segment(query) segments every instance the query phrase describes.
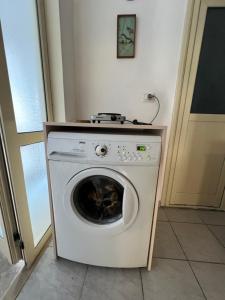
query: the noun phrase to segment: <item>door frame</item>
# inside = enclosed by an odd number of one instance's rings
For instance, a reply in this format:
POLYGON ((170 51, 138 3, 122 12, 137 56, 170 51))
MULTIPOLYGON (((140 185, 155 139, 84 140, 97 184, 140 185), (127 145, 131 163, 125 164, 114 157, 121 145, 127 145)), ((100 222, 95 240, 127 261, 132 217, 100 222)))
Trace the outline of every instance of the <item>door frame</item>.
POLYGON ((42 65, 43 75, 44 91, 45 89, 46 106, 47 120, 52 121, 54 120, 53 109, 52 93, 51 84, 49 57, 48 48, 48 44, 46 26, 46 17, 44 1, 46 0, 36 0, 37 14, 38 27, 39 31, 39 35, 41 54, 42 65))
MULTIPOLYGON (((193 57, 197 30, 200 19, 200 13, 201 3, 205 1, 206 5, 209 1, 205 0, 189 0, 187 6, 187 10, 185 22, 179 67, 175 98, 172 119, 168 146, 167 157, 165 167, 164 181, 162 195, 161 204, 165 206, 170 206, 170 201, 171 197, 174 178, 177 159, 183 123, 185 116, 185 109, 187 100, 187 96, 188 86, 190 78, 192 61, 193 57)), ((225 210, 225 191, 222 199, 222 203, 220 209, 225 210)), ((212 0, 214 6, 221 6, 221 0, 212 0)))
POLYGON ((19 230, 16 218, 13 201, 9 175, 8 171, 9 171, 6 158, 6 154, 3 143, 2 136, 1 125, 0 127, 0 207, 3 221, 4 225, 5 235, 5 241, 1 244, 5 243, 5 251, 4 251, 9 262, 12 264, 18 263, 17 262, 24 257, 22 257, 22 252, 20 248, 18 243, 14 239, 14 234, 19 233, 19 230))

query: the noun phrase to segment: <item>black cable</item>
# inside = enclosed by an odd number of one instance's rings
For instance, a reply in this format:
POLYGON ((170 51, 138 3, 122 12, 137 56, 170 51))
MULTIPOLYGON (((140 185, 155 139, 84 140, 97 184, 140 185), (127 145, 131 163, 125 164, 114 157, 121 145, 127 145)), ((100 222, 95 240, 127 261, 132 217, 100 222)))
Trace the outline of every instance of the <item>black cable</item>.
POLYGON ((137 119, 132 120, 134 121, 126 120, 126 122, 131 123, 135 125, 152 125, 153 122, 157 117, 159 113, 160 109, 160 102, 157 96, 149 94, 150 96, 149 100, 150 99, 153 98, 157 101, 158 105, 158 107, 155 115, 151 121, 150 123, 139 122, 137 119))
POLYGON ((158 108, 156 113, 154 117, 151 121, 150 123, 154 123, 153 122, 157 117, 159 113, 160 109, 160 102, 157 96, 154 95, 154 99, 156 100, 158 104, 158 108))

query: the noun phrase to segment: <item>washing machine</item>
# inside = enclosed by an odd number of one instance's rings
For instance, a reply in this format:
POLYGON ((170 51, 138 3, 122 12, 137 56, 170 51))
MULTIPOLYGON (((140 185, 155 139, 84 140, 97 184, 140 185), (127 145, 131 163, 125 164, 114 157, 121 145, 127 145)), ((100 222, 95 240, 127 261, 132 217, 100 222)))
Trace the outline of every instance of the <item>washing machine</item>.
POLYGON ((72 261, 93 265, 109 267, 129 268, 134 267, 143 267, 147 265, 152 222, 156 193, 157 182, 161 149, 161 136, 118 134, 85 133, 65 132, 49 132, 47 146, 47 153, 50 176, 57 255, 72 261))

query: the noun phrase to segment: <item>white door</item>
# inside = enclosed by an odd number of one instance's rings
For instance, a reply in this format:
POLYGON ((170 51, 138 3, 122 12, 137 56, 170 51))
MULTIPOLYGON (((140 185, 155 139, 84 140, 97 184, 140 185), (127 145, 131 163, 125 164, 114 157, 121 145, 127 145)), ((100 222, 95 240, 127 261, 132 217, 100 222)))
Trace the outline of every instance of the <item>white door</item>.
POLYGON ((43 122, 49 119, 50 108, 47 104, 47 91, 45 78, 42 45, 40 37, 40 33, 37 4, 35 0, 22 0, 18 1, 10 0, 0 0, 0 14, 2 29, 2 36, 0 33, 0 85, 1 95, 0 99, 1 117, 4 138, 4 142, 7 152, 15 204, 17 214, 22 238, 24 245, 24 254, 27 265, 30 265, 34 260, 50 236, 51 232, 50 224, 51 226, 46 170, 45 155, 43 139, 43 122))
MULTIPOLYGON (((190 43, 189 48, 193 47, 192 59, 187 87, 181 131, 175 165, 174 178, 171 174, 172 186, 172 192, 170 196, 170 204, 177 205, 210 207, 213 208, 223 208, 223 195, 225 187, 225 102, 224 98, 225 92, 225 42, 224 38, 225 34, 225 1, 202 0, 195 3, 198 18, 196 24, 194 46, 190 43)), ((185 90, 186 82, 183 89, 185 90)))

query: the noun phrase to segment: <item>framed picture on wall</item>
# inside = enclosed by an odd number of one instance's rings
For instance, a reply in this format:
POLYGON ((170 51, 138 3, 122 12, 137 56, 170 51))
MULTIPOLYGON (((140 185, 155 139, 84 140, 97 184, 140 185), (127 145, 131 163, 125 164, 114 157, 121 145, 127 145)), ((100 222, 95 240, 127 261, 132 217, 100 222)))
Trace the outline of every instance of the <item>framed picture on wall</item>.
POLYGON ((117 18, 117 58, 134 58, 135 56, 135 46, 136 26, 136 15, 134 14, 129 14, 125 15, 118 15, 117 18))

